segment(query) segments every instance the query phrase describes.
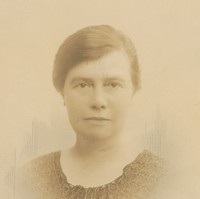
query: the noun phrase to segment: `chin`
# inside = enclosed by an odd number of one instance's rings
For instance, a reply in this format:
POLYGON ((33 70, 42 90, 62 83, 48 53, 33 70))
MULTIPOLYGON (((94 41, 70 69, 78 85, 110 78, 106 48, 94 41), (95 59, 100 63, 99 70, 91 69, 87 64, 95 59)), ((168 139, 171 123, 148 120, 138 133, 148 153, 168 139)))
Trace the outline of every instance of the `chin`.
POLYGON ((87 131, 81 131, 80 133, 80 130, 78 134, 82 136, 80 137, 84 137, 89 140, 89 139, 92 140, 104 140, 109 138, 113 136, 114 136, 114 132, 113 134, 111 130, 109 131, 110 130, 101 129, 97 129, 93 130, 91 129, 87 131))

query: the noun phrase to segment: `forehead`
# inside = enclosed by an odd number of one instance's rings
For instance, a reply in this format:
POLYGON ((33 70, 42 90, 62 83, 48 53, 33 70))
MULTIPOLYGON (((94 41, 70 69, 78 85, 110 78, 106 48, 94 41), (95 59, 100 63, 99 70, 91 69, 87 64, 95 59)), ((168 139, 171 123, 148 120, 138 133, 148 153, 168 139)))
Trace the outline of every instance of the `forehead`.
POLYGON ((72 68, 68 73, 66 79, 70 80, 76 77, 91 78, 95 79, 98 78, 102 78, 117 77, 121 78, 130 79, 131 77, 131 69, 129 60, 126 54, 122 51, 115 51, 108 54, 99 59, 94 61, 84 62, 72 68))

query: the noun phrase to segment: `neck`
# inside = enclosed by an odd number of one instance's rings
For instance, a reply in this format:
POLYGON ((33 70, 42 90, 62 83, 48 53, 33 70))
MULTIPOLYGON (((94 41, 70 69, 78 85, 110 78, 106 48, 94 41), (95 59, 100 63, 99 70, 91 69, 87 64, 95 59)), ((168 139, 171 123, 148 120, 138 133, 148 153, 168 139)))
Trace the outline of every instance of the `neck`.
POLYGON ((94 159, 93 158, 97 159, 102 157, 105 158, 105 153, 107 157, 114 157, 115 155, 119 155, 123 148, 122 146, 123 144, 123 140, 121 136, 119 135, 117 135, 106 139, 86 139, 88 138, 78 136, 76 142, 76 143, 72 149, 73 152, 78 156, 89 159, 90 158, 94 159))

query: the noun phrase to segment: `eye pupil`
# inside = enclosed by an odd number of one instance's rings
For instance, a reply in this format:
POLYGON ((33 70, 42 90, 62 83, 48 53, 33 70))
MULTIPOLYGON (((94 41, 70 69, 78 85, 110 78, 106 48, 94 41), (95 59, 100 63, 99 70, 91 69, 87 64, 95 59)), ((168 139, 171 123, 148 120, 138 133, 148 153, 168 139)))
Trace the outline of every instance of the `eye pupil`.
POLYGON ((118 85, 116 83, 112 83, 111 85, 112 87, 116 87, 118 85))
POLYGON ((87 85, 84 83, 82 83, 80 84, 81 88, 83 88, 87 85))

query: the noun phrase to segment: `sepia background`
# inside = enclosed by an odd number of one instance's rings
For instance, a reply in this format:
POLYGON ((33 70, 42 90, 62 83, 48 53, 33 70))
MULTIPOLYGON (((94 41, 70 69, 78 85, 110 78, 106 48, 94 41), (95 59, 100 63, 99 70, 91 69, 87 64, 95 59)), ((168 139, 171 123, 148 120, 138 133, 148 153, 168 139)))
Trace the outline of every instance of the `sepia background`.
POLYGON ((73 144, 74 140, 73 132, 69 125, 62 99, 56 92, 52 85, 51 75, 55 54, 59 46, 68 35, 81 28, 89 25, 106 24, 111 25, 127 34, 134 42, 137 49, 142 75, 142 87, 135 97, 133 104, 131 117, 127 125, 127 129, 133 132, 133 139, 141 138, 143 146, 166 158, 176 167, 177 183, 177 195, 173 198, 200 198, 200 172, 200 62, 200 2, 196 0, 150 0, 100 0, 87 0, 83 1, 71 0, 38 0, 34 1, 28 0, 0 0, 0 136, 0 188, 5 184, 9 185, 9 189, 4 198, 14 198, 14 171, 16 167, 37 156, 53 151, 62 149, 73 144))

